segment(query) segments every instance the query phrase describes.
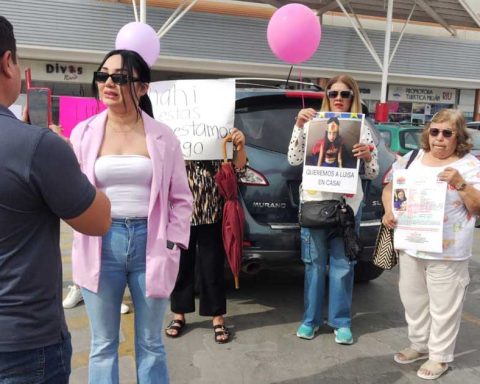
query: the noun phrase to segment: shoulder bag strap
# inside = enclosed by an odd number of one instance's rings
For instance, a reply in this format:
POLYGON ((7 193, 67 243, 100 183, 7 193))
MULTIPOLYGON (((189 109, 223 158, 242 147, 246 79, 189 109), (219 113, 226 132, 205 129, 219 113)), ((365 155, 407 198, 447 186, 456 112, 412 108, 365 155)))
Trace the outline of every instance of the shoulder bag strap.
POLYGON ((412 153, 406 165, 405 169, 408 169, 411 164, 415 159, 417 156, 419 152, 419 149, 415 149, 412 153))

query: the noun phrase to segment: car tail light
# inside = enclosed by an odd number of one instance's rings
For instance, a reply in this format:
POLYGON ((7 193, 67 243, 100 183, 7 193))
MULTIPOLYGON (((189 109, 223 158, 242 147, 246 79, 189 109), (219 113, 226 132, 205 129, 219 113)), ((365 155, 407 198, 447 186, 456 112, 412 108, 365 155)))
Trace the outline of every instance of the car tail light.
POLYGON ((238 183, 244 185, 265 186, 269 186, 269 183, 265 176, 258 171, 254 170, 254 169, 247 166, 246 169, 247 167, 245 174, 239 179, 238 183))

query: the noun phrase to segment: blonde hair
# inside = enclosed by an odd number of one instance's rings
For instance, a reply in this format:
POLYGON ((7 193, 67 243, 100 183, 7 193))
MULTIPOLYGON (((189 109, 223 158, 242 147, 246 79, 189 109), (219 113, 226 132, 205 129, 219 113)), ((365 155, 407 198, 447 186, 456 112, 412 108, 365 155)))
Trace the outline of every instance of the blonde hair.
POLYGON ((331 88, 334 83, 340 82, 346 85, 354 93, 351 100, 350 113, 361 113, 362 111, 361 101, 359 88, 357 82, 351 77, 347 75, 339 75, 330 79, 327 83, 325 89, 325 95, 324 95, 321 107, 321 111, 331 111, 330 101, 328 97, 326 96, 326 92, 331 88))
POLYGON ((433 116, 431 121, 426 124, 421 136, 421 148, 427 152, 430 152, 429 135, 429 130, 432 123, 442 123, 449 122, 456 128, 455 135, 457 142, 455 153, 460 158, 469 153, 472 147, 471 139, 466 128, 465 120, 462 111, 457 109, 442 109, 433 116))

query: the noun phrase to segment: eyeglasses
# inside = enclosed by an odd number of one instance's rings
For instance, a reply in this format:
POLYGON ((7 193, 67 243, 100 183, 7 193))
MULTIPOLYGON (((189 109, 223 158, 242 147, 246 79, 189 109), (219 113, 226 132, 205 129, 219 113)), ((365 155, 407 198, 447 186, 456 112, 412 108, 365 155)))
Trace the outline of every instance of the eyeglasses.
POLYGON ((121 85, 127 84, 129 81, 132 82, 136 82, 141 80, 137 78, 131 78, 126 74, 122 73, 118 73, 110 74, 106 72, 97 71, 95 72, 94 73, 94 81, 99 83, 103 83, 107 82, 108 78, 111 78, 114 84, 121 85))
POLYGON ((441 132, 444 138, 450 138, 456 133, 450 129, 442 129, 444 130, 437 128, 430 128, 429 131, 430 136, 435 137, 437 137, 441 132))
POLYGON ((353 97, 353 91, 351 90, 345 90, 341 91, 333 90, 328 90, 327 92, 327 96, 329 99, 333 99, 337 98, 339 94, 342 99, 348 99, 353 97))

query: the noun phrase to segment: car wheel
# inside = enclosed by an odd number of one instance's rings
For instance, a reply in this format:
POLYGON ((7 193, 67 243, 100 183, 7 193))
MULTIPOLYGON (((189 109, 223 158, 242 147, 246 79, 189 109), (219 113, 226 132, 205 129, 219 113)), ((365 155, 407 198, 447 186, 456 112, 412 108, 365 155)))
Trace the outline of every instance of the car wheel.
POLYGON ((372 262, 362 261, 358 261, 355 266, 355 282, 360 282, 365 283, 369 281, 373 280, 380 276, 384 270, 376 266, 372 262))

